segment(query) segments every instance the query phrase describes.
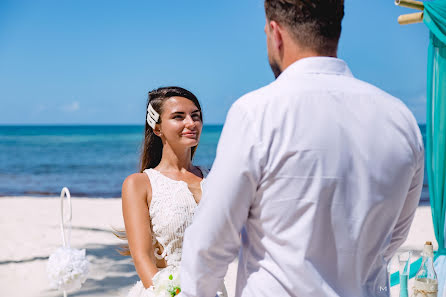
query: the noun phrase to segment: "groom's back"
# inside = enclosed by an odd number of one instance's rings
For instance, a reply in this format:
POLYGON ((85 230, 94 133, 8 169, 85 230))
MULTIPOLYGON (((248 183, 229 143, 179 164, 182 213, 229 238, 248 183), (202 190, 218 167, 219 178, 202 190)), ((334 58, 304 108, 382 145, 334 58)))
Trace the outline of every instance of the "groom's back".
POLYGON ((272 84, 247 95, 236 104, 244 105, 257 119, 256 126, 266 156, 261 160, 262 176, 243 236, 245 242, 239 273, 238 295, 261 296, 387 296, 386 260, 405 239, 418 203, 423 177, 423 152, 422 141, 417 124, 411 113, 399 100, 368 84, 353 78, 344 62, 333 58, 308 58, 294 63, 272 84))

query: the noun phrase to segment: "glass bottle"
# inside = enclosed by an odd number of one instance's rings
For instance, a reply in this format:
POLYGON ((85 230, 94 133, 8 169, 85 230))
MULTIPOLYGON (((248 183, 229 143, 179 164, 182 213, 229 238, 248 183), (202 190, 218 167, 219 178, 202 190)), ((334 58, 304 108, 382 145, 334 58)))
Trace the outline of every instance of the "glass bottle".
POLYGON ((438 282, 436 273, 434 269, 433 249, 432 242, 427 242, 425 243, 422 255, 422 263, 420 268, 415 277, 413 289, 413 297, 437 297, 438 291, 438 282))

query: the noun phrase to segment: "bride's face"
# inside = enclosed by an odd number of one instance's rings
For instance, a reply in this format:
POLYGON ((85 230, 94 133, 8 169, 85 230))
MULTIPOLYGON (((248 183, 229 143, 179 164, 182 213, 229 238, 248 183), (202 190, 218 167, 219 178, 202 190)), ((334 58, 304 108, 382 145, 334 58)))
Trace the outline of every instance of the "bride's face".
POLYGON ((182 97, 171 97, 164 102, 163 107, 163 111, 161 115, 161 123, 159 127, 159 131, 162 139, 169 143, 172 146, 176 146, 194 147, 198 144, 202 129, 201 113, 197 106, 189 99, 182 97))

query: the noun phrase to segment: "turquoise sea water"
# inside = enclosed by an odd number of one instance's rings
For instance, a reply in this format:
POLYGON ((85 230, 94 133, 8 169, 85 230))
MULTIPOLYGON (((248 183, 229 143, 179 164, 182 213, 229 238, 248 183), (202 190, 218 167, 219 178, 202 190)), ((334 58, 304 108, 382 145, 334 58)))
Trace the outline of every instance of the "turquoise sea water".
MULTIPOLYGON (((39 196, 58 195, 63 186, 68 186, 73 196, 106 197, 120 197, 121 186, 125 176, 138 171, 139 154, 144 130, 144 126, 118 125, 96 126, 0 126, 0 196, 13 195, 28 195, 39 196)), ((219 137, 222 129, 222 125, 205 125, 194 161, 196 165, 211 167, 214 159, 219 137)), ((422 197, 427 199, 427 185, 425 185, 422 197)), ((425 131, 425 125, 419 125, 424 137, 425 131)))
MULTIPOLYGON (((58 195, 63 186, 67 186, 73 196, 108 197, 120 197, 122 183, 126 176, 139 170, 139 155, 144 133, 144 126, 108 126, 0 126, 0 195, 58 195)), ((210 168, 215 157, 215 152, 222 126, 205 126, 195 158, 195 164, 206 166, 210 168)))

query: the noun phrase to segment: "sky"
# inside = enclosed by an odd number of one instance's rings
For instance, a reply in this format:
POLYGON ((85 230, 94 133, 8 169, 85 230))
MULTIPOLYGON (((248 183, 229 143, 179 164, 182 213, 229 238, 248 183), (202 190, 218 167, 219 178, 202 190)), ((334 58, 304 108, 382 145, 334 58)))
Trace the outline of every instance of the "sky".
MULTIPOLYGON (((244 94, 272 82, 274 77, 268 63, 264 30, 265 18, 262 0, 132 1, 96 0, 0 0, 0 124, 145 124, 147 92, 161 86, 178 85, 186 88, 196 94, 202 104, 205 124, 222 124, 232 103, 244 94)), ((338 56, 346 61, 356 77, 371 83, 399 98, 411 109, 420 124, 425 122, 427 52, 430 33, 424 23, 402 26, 397 23, 397 16, 417 11, 395 6, 393 0, 345 0, 345 12, 338 56)))

